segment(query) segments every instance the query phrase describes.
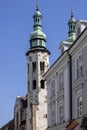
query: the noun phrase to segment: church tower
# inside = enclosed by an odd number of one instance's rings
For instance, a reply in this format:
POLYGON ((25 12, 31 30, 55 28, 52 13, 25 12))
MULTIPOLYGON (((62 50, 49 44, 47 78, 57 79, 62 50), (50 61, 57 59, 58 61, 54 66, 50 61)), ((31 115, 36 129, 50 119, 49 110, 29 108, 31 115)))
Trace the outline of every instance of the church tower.
POLYGON ((71 16, 68 22, 69 32, 68 30, 68 35, 67 39, 63 41, 60 43, 60 48, 62 54, 65 50, 70 49, 68 48, 72 45, 76 38, 76 29, 75 28, 76 24, 76 20, 75 20, 73 11, 71 9, 71 16))
POLYGON ((43 74, 48 70, 49 66, 49 56, 50 52, 46 49, 46 36, 44 32, 43 34, 42 27, 42 15, 39 9, 38 4, 36 7, 36 10, 33 17, 34 20, 33 31, 30 35, 30 48, 28 52, 26 54, 27 58, 28 76, 28 88, 27 101, 28 105, 27 110, 27 116, 26 129, 29 130, 45 130, 47 127, 47 90, 46 85, 43 79, 43 74))

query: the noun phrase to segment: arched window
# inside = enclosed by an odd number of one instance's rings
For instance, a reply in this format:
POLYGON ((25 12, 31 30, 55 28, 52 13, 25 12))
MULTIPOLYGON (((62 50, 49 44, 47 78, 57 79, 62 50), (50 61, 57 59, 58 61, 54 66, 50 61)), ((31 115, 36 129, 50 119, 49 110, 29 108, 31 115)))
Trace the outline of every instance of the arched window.
POLYGON ((71 32, 72 30, 72 24, 71 26, 71 32))
POLYGON ((36 17, 36 21, 37 23, 37 19, 36 17))
POLYGON ((33 82, 32 89, 36 89, 36 80, 33 80, 33 82))
POLYGON ((45 80, 41 80, 40 83, 42 89, 44 89, 45 88, 44 81, 45 80))
POLYGON ((36 70, 36 62, 32 62, 32 71, 35 72, 36 70))

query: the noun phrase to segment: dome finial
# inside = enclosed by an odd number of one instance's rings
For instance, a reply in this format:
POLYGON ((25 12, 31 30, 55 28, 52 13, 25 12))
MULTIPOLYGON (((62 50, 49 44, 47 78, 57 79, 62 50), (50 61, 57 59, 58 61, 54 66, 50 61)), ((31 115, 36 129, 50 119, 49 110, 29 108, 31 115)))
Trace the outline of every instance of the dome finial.
POLYGON ((74 12, 71 8, 71 18, 74 17, 74 12))
POLYGON ((39 9, 39 5, 37 1, 36 2, 36 8, 37 12, 39 9))

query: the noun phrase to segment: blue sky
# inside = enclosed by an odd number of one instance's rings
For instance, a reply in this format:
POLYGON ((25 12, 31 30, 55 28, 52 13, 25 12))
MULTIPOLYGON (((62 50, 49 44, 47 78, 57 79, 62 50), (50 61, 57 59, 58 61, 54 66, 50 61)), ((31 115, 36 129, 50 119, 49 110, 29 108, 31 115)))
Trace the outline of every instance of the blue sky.
MULTIPOLYGON (((33 30, 33 19, 32 17, 35 11, 35 6, 36 0, 0 0, 0 78, 0 108, 0 127, 4 125, 6 123, 13 118, 15 100, 17 95, 26 95, 27 89, 27 60, 25 54, 28 51, 29 47, 29 36, 30 34, 33 30)), ((55 61, 60 54, 59 48, 59 44, 61 41, 66 39, 68 34, 68 26, 67 24, 70 17, 70 12, 72 8, 74 11, 74 15, 77 20, 80 19, 87 19, 87 9, 86 4, 87 6, 87 0, 38 0, 39 4, 39 8, 43 16, 43 31, 46 33, 47 37, 47 47, 50 51, 51 52, 50 59, 51 64, 55 61)))

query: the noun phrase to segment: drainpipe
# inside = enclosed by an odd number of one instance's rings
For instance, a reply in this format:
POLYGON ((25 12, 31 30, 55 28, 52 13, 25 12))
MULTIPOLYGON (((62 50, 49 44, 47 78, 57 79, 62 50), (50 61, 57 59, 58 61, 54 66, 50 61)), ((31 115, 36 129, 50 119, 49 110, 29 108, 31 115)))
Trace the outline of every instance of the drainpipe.
POLYGON ((69 70, 70 80, 69 85, 70 83, 70 122, 72 119, 72 59, 70 58, 72 58, 70 54, 69 53, 68 51, 69 59, 69 70))

